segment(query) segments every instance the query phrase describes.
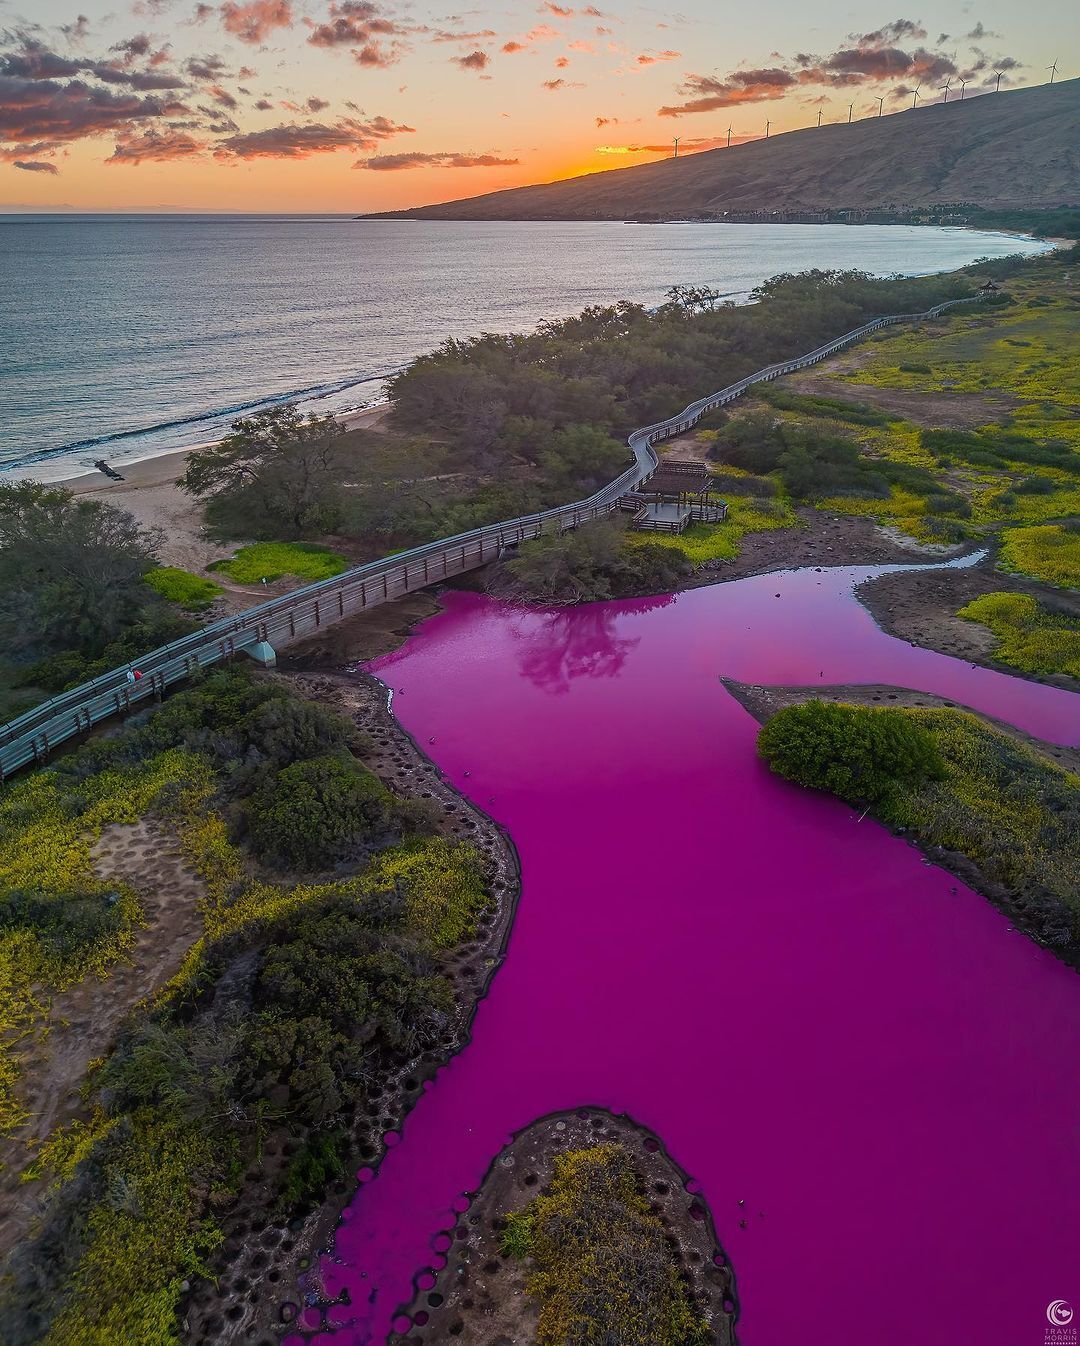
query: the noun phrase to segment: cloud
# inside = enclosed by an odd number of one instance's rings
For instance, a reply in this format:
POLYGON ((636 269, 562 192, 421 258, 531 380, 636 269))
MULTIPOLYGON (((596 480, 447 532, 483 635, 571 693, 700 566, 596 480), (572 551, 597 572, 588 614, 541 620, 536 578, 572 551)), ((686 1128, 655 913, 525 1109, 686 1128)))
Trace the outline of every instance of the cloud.
MULTIPOLYGON (((673 154, 673 143, 669 142, 663 144, 605 145, 596 147, 595 152, 608 155, 619 155, 644 153, 673 154)), ((727 135, 719 137, 679 138, 679 154, 694 153, 727 145, 727 135)), ((759 137, 755 136, 732 136, 731 144, 742 143, 759 137)))
POLYGON ((227 73, 227 64, 220 56, 211 54, 205 57, 192 57, 187 60, 184 67, 186 73, 195 79, 216 81, 223 75, 227 73))
POLYGON ((238 108, 239 104, 237 99, 225 89, 217 85, 212 85, 206 91, 213 100, 229 110, 234 110, 238 108))
POLYGON ((463 70, 484 70, 490 62, 490 56, 482 50, 476 50, 468 54, 451 59, 463 70))
POLYGON ((904 18, 899 18, 883 25, 880 29, 859 36, 851 35, 851 41, 857 41, 860 46, 884 45, 908 39, 917 41, 927 39, 927 31, 921 24, 904 18))
POLYGON ((136 120, 162 117, 183 110, 182 106, 153 97, 142 97, 132 92, 120 92, 94 87, 78 79, 62 84, 53 80, 26 80, 0 74, 0 141, 11 142, 41 141, 53 145, 111 132, 136 120))
POLYGON ((555 64, 556 68, 567 68, 570 64, 569 58, 565 56, 561 56, 556 59, 555 64))
POLYGON ((105 163, 135 166, 147 161, 156 162, 165 162, 191 158, 206 149, 205 143, 197 140, 186 132, 170 128, 159 130, 152 128, 145 131, 123 133, 117 140, 112 154, 105 163))
POLYGON ((470 32, 457 32, 445 30, 436 30, 431 36, 430 40, 434 42, 473 42, 481 40, 486 40, 496 37, 496 30, 488 29, 470 32))
POLYGON ((57 79, 86 74, 109 84, 126 86, 145 91, 183 88, 183 81, 174 74, 155 70, 140 71, 129 68, 130 56, 121 61, 108 61, 81 56, 71 57, 60 55, 26 32, 20 31, 12 35, 20 43, 16 49, 0 54, 0 74, 31 80, 57 79))
POLYGON ((398 34, 402 31, 394 21, 380 14, 375 4, 367 0, 342 0, 330 4, 327 21, 314 25, 308 40, 309 44, 326 48, 345 45, 363 47, 376 38, 398 34))
POLYGON ((560 32, 548 24, 544 23, 536 26, 521 38, 508 41, 502 47, 503 52, 508 54, 522 51, 536 42, 550 40, 560 37, 560 32))
POLYGON ((328 101, 315 96, 310 96, 306 101, 307 109, 314 114, 326 109, 330 105, 328 101))
POLYGON ((259 99, 254 105, 256 109, 264 111, 272 109, 274 105, 270 100, 264 99, 259 99))
POLYGON ((580 82, 572 82, 560 77, 552 80, 544 81, 542 87, 550 91, 560 90, 566 88, 581 88, 586 87, 580 82))
POLYGON ((665 62, 680 58, 682 53, 671 50, 667 50, 662 52, 653 54, 644 53, 637 56, 636 60, 638 65, 645 66, 651 65, 656 63, 665 62))
POLYGON ((658 115, 676 117, 688 113, 705 112, 744 104, 782 98, 787 90, 800 81, 790 72, 779 67, 754 70, 733 72, 724 81, 712 76, 689 75, 680 90, 689 97, 687 102, 678 105, 661 107, 658 115))
POLYGON ((239 3, 235 0, 227 0, 219 7, 224 29, 245 43, 260 44, 276 29, 292 27, 294 20, 290 0, 250 0, 246 3, 239 3))
POLYGON ((573 8, 564 8, 550 0, 545 0, 540 12, 547 12, 560 18, 571 18, 574 14, 573 8))
POLYGON ((343 120, 332 126, 320 123, 305 125, 291 124, 236 134, 221 140, 215 148, 216 157, 250 159, 265 158, 297 159, 347 148, 359 150, 375 150, 381 140, 398 134, 414 132, 415 128, 379 116, 364 122, 343 120))
POLYGON ((42 161, 35 161, 13 160, 13 166, 17 169, 37 173, 43 173, 53 175, 59 175, 59 168, 53 163, 42 161))
POLYGON ((407 152, 398 154, 378 155, 366 160, 359 160, 352 166, 356 169, 379 171, 398 171, 424 167, 479 168, 511 166, 517 165, 520 161, 515 158, 501 158, 493 154, 474 154, 458 152, 407 152))

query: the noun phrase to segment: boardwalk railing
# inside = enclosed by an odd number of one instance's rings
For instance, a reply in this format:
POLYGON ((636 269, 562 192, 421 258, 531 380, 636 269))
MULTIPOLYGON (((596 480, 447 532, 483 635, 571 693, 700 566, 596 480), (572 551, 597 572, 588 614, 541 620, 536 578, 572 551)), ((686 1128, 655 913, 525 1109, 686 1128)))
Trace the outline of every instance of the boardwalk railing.
POLYGON ((624 473, 587 499, 426 544, 355 568, 208 625, 131 663, 49 699, 0 728, 0 781, 24 765, 43 761, 57 745, 88 730, 95 724, 162 695, 170 686, 189 678, 199 670, 265 644, 277 648, 310 635, 342 619, 494 560, 505 548, 538 536, 559 533, 612 512, 625 494, 647 481, 658 467, 655 443, 691 429, 704 415, 738 398, 751 386, 808 367, 888 325, 933 317, 955 305, 977 301, 981 296, 949 301, 922 313, 880 317, 800 357, 769 366, 695 402, 671 418, 636 430, 627 438, 635 460, 624 473), (137 682, 128 681, 130 670, 136 666, 142 675, 137 682))

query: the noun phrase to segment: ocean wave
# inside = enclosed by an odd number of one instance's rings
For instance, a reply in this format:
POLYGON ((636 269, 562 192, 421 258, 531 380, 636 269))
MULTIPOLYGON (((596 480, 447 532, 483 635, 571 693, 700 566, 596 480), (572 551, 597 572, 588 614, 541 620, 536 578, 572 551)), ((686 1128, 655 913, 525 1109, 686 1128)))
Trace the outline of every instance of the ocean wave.
POLYGON ((292 390, 140 427, 119 430, 56 446, 37 450, 17 456, 0 463, 0 472, 51 460, 57 457, 195 425, 224 420, 249 412, 297 402, 316 402, 353 388, 382 381, 406 368, 408 364, 400 364, 389 369, 354 378, 292 390))

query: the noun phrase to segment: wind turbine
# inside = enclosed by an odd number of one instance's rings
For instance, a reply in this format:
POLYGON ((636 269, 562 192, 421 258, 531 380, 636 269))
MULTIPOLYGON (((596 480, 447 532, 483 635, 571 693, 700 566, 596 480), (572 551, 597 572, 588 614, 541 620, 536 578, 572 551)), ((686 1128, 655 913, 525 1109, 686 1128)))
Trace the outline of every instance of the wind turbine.
POLYGON ((913 105, 912 103, 913 110, 917 105, 921 88, 921 84, 917 86, 913 92, 913 105))
POLYGON ((817 125, 820 129, 823 114, 820 108, 817 115, 817 125))
POLYGON ((948 105, 947 104, 948 99, 948 95, 951 83, 951 79, 949 79, 943 87, 944 95, 944 104, 948 105))
POLYGON ((1050 70, 1050 84, 1053 84, 1057 66, 1056 58, 1054 63, 1045 69, 1050 70))
POLYGON ((765 138, 768 139, 770 134, 771 121, 767 120, 765 134, 765 138))
POLYGON ((674 141, 674 151, 673 158, 676 159, 678 158, 678 152, 679 138, 675 136, 674 141))
POLYGON ((849 113, 847 121, 850 126, 852 119, 853 103, 849 105, 849 113))
POLYGON ((961 87, 961 102, 964 101, 967 79, 960 79, 961 87))
POLYGON ((877 98, 879 104, 879 108, 878 117, 881 118, 883 111, 883 107, 884 97, 881 96, 877 98))
POLYGON ((730 148, 732 132, 732 128, 729 124, 729 128, 727 128, 727 148, 730 148))
POLYGON ((995 93, 1000 91, 1000 82, 1004 72, 998 71, 994 72, 996 77, 995 93))

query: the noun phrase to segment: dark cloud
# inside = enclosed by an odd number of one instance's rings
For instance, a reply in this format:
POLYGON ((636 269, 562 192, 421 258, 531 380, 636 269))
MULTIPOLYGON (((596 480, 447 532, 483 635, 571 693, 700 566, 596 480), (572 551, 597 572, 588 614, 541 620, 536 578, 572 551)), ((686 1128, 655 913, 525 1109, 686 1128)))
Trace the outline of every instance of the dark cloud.
POLYGON ((690 75, 679 91, 688 96, 685 103, 659 108, 659 115, 675 117, 688 113, 705 112, 743 104, 782 98, 788 89, 799 82, 797 76, 788 71, 778 67, 746 71, 736 71, 723 80, 710 76, 690 75))
POLYGON ((0 140, 8 142, 39 140, 57 144, 115 131, 136 121, 162 117, 184 110, 182 106, 153 97, 141 97, 133 92, 117 92, 92 86, 78 79, 65 84, 52 80, 24 80, 0 73, 0 140))
POLYGON ((376 171, 396 171, 426 167, 475 168, 513 166, 521 162, 515 158, 501 158, 491 154, 473 154, 457 152, 426 153, 422 152, 399 153, 401 154, 380 155, 355 162, 353 168, 376 171))
POLYGON ((306 100, 307 109, 312 113, 317 113, 325 109, 330 106, 329 101, 313 96, 306 100))
POLYGON ((222 87, 218 85, 211 85, 206 91, 214 101, 229 110, 234 110, 238 108, 239 104, 237 99, 230 93, 222 87))
POLYGON ((259 99, 254 105, 256 109, 265 111, 273 108, 273 103, 266 99, 259 99))
POLYGON ((17 169, 37 173, 43 173, 53 175, 59 175, 59 168, 55 164, 44 161, 36 161, 14 160, 12 165, 17 169))
POLYGON ((905 40, 921 41, 927 37, 927 30, 920 24, 904 18, 899 18, 883 25, 880 29, 860 36, 852 35, 851 40, 862 46, 885 45, 905 40))
POLYGON ((74 22, 70 24, 61 25, 60 31, 70 43, 78 43, 84 40, 89 32, 89 21, 87 15, 79 14, 74 22))
POLYGON ((152 128, 144 131, 130 131, 117 138, 113 153, 105 163, 136 166, 144 162, 164 162, 190 158, 202 152, 206 147, 205 143, 196 139, 184 131, 173 128, 156 129, 152 128))
POLYGON ((384 117, 377 117, 364 122, 344 120, 332 126, 319 123, 307 125, 290 124, 229 136, 215 147, 216 157, 249 159, 264 158, 296 159, 343 149, 375 150, 381 140, 403 133, 413 132, 415 128, 402 124, 396 124, 384 117))
POLYGON ((484 70, 490 62, 490 56, 482 50, 476 50, 468 54, 451 59, 463 70, 484 70))
POLYGON ((204 57, 193 57, 188 59, 184 67, 186 73, 195 79, 216 81, 222 76, 228 73, 227 63, 219 55, 209 55, 204 57))
POLYGON ((401 30, 394 21, 380 14, 376 5, 366 0, 343 0, 330 4, 327 20, 313 26, 308 42, 313 45, 331 48, 338 46, 361 46, 368 43, 374 38, 399 34, 401 30))
POLYGON ((239 3, 235 0, 226 0, 219 8, 224 29, 245 43, 260 44, 276 29, 292 27, 294 19, 290 0, 249 0, 245 3, 239 3))

